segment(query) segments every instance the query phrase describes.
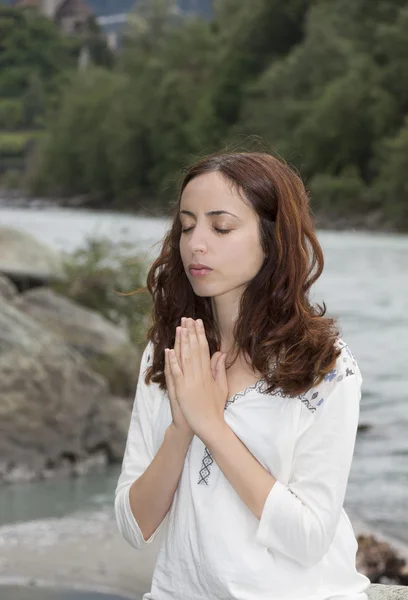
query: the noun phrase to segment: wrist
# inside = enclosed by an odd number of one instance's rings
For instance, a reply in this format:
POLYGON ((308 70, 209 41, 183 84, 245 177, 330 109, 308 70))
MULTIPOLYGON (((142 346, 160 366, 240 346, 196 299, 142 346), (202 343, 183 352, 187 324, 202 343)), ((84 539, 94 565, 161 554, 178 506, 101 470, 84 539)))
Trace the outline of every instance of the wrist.
POLYGON ((177 440, 182 443, 190 444, 194 436, 194 432, 186 432, 181 430, 177 428, 173 422, 168 426, 166 431, 166 435, 171 438, 177 440))
POLYGON ((203 434, 198 436, 206 446, 209 450, 211 448, 225 438, 226 432, 230 429, 228 424, 223 420, 213 425, 203 434))

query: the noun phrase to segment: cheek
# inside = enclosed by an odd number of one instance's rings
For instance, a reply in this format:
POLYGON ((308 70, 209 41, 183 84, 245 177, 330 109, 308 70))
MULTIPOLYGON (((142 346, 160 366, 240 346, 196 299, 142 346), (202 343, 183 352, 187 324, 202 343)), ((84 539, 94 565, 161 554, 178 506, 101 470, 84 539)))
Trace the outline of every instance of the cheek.
POLYGON ((220 249, 222 257, 221 263, 223 267, 227 267, 230 274, 235 273, 245 280, 252 278, 259 270, 263 263, 263 253, 258 241, 251 236, 246 236, 239 239, 234 240, 227 244, 223 244, 222 252, 220 249))

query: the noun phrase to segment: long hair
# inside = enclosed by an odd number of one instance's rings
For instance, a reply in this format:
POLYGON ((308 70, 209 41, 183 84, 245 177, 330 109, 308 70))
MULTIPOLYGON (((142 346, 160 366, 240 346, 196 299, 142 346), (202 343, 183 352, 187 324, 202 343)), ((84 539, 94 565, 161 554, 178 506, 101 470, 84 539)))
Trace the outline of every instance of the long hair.
POLYGON ((178 198, 170 211, 172 223, 164 238, 159 256, 152 265, 147 276, 147 288, 153 299, 151 322, 146 338, 154 344, 154 355, 145 377, 145 383, 156 382, 162 390, 166 390, 164 348, 174 348, 176 330, 183 316, 203 320, 211 356, 220 349, 221 337, 212 312, 211 298, 196 296, 184 271, 179 248, 181 229, 179 214, 181 196, 187 184, 197 176, 216 171, 234 186, 250 204, 259 217, 260 242, 266 256, 263 265, 246 287, 240 299, 239 312, 234 328, 235 350, 251 362, 253 368, 262 373, 269 393, 278 388, 288 395, 298 395, 320 382, 333 367, 340 350, 334 346, 339 333, 334 319, 326 317, 326 305, 312 305, 309 299, 309 290, 322 273, 324 265, 323 253, 314 231, 314 225, 307 192, 299 175, 284 161, 264 152, 219 152, 202 158, 187 169, 181 183, 178 198))

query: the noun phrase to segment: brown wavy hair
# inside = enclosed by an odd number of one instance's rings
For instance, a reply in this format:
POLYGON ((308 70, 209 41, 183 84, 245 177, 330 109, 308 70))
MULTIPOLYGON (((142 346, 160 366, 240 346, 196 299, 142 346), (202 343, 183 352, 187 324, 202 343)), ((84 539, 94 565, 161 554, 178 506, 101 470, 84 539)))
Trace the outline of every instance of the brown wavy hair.
POLYGON ((146 385, 152 381, 159 384, 160 389, 166 390, 164 370, 164 348, 174 348, 176 327, 180 325, 182 316, 203 320, 211 356, 220 349, 221 337, 212 312, 211 298, 196 296, 184 271, 179 248, 181 225, 179 215, 181 196, 187 184, 197 176, 216 171, 226 178, 252 207, 259 217, 260 241, 266 257, 260 270, 247 285, 241 297, 239 311, 234 331, 236 357, 241 353, 264 376, 268 393, 278 388, 287 395, 299 395, 320 382, 333 367, 341 351, 334 345, 339 333, 334 319, 326 317, 326 305, 311 305, 309 298, 310 288, 322 273, 324 265, 323 252, 315 234, 308 194, 299 175, 283 160, 265 152, 218 152, 200 159, 185 170, 177 200, 169 211, 173 221, 164 238, 160 253, 148 272, 146 288, 153 298, 151 325, 147 333, 147 340, 152 342, 154 347, 153 360, 145 375, 146 385))

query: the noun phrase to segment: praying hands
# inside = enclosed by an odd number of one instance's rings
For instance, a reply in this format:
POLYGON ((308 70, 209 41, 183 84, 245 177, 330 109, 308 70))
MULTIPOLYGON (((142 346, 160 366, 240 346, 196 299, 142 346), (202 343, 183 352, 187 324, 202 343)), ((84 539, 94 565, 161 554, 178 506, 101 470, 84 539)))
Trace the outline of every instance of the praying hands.
POLYGON ((189 430, 202 439, 212 432, 216 427, 225 425, 224 416, 224 409, 228 394, 228 388, 225 365, 226 355, 218 351, 211 357, 203 323, 200 318, 195 321, 190 318, 182 319, 183 326, 176 328, 176 340, 174 349, 165 349, 165 371, 170 400, 172 400, 173 421, 185 431, 189 430))

